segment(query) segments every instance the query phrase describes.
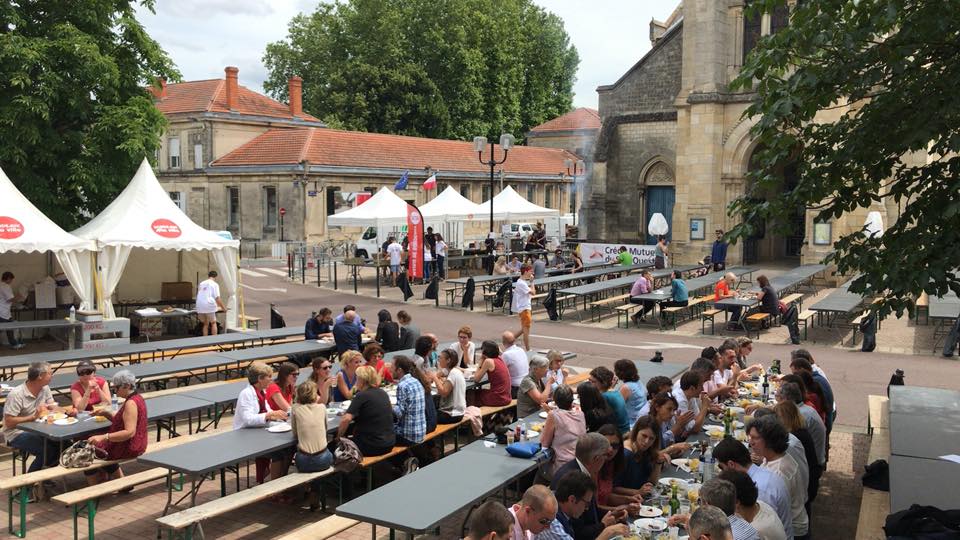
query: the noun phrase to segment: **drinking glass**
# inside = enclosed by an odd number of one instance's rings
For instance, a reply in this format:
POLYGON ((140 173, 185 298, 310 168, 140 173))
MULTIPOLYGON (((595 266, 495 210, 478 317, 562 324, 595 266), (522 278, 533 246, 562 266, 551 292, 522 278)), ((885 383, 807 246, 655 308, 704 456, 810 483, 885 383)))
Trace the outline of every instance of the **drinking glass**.
POLYGON ((508 430, 506 434, 507 445, 513 444, 515 440, 515 434, 514 430, 508 430))
POLYGON ((687 498, 692 505, 694 505, 697 503, 699 496, 699 489, 692 489, 687 492, 687 498))

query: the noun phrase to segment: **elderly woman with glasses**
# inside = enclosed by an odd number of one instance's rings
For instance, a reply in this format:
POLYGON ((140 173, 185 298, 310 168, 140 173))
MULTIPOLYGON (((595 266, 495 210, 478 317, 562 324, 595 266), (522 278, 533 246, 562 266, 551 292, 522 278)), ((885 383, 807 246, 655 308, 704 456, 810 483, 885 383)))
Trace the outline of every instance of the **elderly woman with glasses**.
POLYGON ((371 343, 365 347, 362 354, 367 366, 373 367, 381 378, 381 381, 390 384, 394 383, 391 366, 384 361, 385 349, 376 343, 371 343))
MULTIPOLYGON (((107 409, 100 413, 112 421, 107 434, 93 436, 88 439, 88 443, 95 444, 107 452, 106 460, 132 459, 142 455, 146 450, 148 442, 147 429, 147 409, 144 399, 137 391, 136 377, 128 370, 121 370, 114 375, 111 382, 118 396, 125 400, 116 412, 107 409)), ((124 476, 117 463, 97 469, 84 471, 89 485, 95 485, 111 477, 116 478, 124 476)))
POLYGON ((76 369, 79 379, 71 385, 70 390, 72 402, 77 411, 93 411, 97 404, 110 404, 112 396, 106 380, 96 375, 96 366, 91 360, 83 360, 78 363, 76 369))

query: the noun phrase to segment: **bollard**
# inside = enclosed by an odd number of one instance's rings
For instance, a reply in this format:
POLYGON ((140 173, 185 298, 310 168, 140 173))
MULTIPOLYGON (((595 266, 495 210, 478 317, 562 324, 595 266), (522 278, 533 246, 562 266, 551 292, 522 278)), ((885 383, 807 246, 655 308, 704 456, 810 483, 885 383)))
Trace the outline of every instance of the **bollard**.
POLYGON ((306 261, 306 256, 304 252, 300 259, 301 263, 301 280, 302 284, 305 284, 306 261))
POLYGON ((336 290, 338 289, 337 272, 337 262, 335 259, 333 262, 332 260, 333 268, 333 277, 334 289, 336 290))
POLYGON ((321 286, 320 275, 320 261, 321 260, 317 259, 315 264, 317 272, 317 283, 318 287, 321 286))

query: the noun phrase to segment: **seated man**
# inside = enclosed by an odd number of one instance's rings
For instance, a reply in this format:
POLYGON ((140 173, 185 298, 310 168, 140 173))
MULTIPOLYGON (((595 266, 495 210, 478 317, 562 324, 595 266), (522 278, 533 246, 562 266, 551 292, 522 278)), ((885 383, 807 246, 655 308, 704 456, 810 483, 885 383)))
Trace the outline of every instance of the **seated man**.
POLYGON ((27 472, 34 472, 59 462, 59 447, 37 434, 16 429, 22 424, 34 421, 50 413, 61 411, 54 400, 48 385, 52 376, 51 366, 45 362, 34 362, 29 365, 26 382, 13 389, 7 397, 4 409, 3 436, 8 446, 35 457, 27 472), (44 449, 46 445, 46 460, 44 449))
POLYGON ((394 379, 398 380, 396 398, 396 403, 393 408, 395 424, 396 446, 411 446, 421 443, 425 438, 427 431, 426 406, 425 401, 427 394, 421 381, 416 377, 418 370, 413 360, 405 356, 397 355, 393 360, 394 379))
MULTIPOLYGON (((733 273, 727 272, 717 283, 714 290, 714 301, 717 302, 729 298, 736 298, 736 284, 737 278, 733 273)), ((730 324, 738 324, 741 316, 742 310, 742 306, 720 306, 731 314, 730 324)))
POLYGON ((509 509, 514 521, 512 535, 513 539, 528 539, 546 530, 555 519, 557 511, 557 501, 550 489, 543 485, 535 484, 525 491, 521 500, 509 509))
POLYGON ((730 482, 716 477, 703 484, 700 493, 701 504, 717 507, 726 514, 732 530, 734 540, 760 540, 757 530, 747 521, 735 513, 737 497, 735 486, 730 482))
POLYGON ((699 540, 706 538, 712 540, 733 540, 733 535, 729 521, 722 511, 718 508, 706 505, 702 505, 690 516, 687 529, 689 532, 689 538, 699 540))
POLYGON ((334 325, 332 332, 335 341, 338 354, 342 354, 348 350, 353 350, 360 351, 363 337, 363 327, 355 324, 357 314, 352 310, 344 313, 344 322, 334 325))
POLYGON ((329 308, 323 307, 314 316, 307 320, 305 327, 305 340, 315 340, 327 337, 333 337, 332 327, 333 325, 332 313, 329 308))
MULTIPOLYGON (((534 536, 534 540, 574 540, 575 534, 571 520, 579 518, 588 509, 588 501, 592 501, 597 488, 589 474, 578 470, 572 470, 559 479, 555 492, 558 505, 555 519, 551 522, 549 528, 534 536)), ((596 539, 605 540, 619 536, 625 536, 629 534, 629 528, 624 524, 613 524, 602 530, 596 539)))
POLYGON ((334 325, 340 324, 344 322, 346 318, 346 313, 349 311, 353 311, 355 316, 353 320, 353 324, 359 327, 362 332, 366 330, 364 325, 363 320, 355 306, 351 305, 347 305, 343 307, 343 312, 334 319, 334 325))
POLYGON ((513 516, 503 505, 496 501, 488 500, 474 510, 467 525, 468 534, 464 540, 506 540, 511 537, 511 532, 513 524, 513 516))

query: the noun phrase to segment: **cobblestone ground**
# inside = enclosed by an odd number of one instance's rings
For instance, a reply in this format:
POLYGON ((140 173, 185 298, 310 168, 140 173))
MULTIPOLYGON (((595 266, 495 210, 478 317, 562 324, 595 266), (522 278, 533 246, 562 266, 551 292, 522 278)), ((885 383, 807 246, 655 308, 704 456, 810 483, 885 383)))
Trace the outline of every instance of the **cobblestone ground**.
MULTIPOLYGON (((869 438, 861 432, 848 431, 838 428, 832 435, 831 461, 821 484, 820 494, 814 505, 813 519, 815 538, 830 539, 853 538, 855 534, 861 494, 859 479, 869 447, 869 438)), ((204 522, 203 529, 206 538, 241 539, 273 538, 327 516, 332 509, 312 513, 293 504, 262 502, 204 522)), ((166 491, 160 481, 138 488, 129 494, 106 497, 101 501, 95 521, 97 538, 124 540, 153 537, 156 533, 155 519, 160 516, 166 500, 166 491)), ((51 501, 28 505, 28 538, 47 539, 70 538, 73 532, 70 509, 51 501)), ((467 512, 461 512, 442 522, 438 535, 427 535, 420 538, 458 538, 467 512)), ((356 540, 372 538, 370 525, 360 524, 339 534, 333 538, 356 540)), ((205 482, 199 491, 198 504, 219 498, 219 480, 205 482)), ((66 486, 69 491, 85 486, 82 475, 76 474, 69 477, 66 486)), ((0 464, 0 477, 8 477, 11 473, 8 453, 0 464)), ((145 470, 144 466, 133 465, 125 467, 127 474, 145 470)), ((387 530, 378 527, 376 538, 390 538, 387 530)), ((228 477, 228 494, 234 491, 234 479, 232 473, 228 477)), ((85 535, 86 521, 80 518, 81 536, 85 535)), ((381 481, 391 473, 381 470, 377 477, 381 481)), ((226 417, 220 426, 230 426, 230 419, 226 417)), ((416 504, 415 499, 397 504, 416 504)))

